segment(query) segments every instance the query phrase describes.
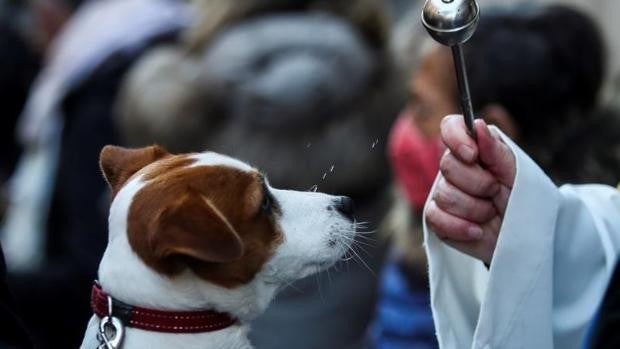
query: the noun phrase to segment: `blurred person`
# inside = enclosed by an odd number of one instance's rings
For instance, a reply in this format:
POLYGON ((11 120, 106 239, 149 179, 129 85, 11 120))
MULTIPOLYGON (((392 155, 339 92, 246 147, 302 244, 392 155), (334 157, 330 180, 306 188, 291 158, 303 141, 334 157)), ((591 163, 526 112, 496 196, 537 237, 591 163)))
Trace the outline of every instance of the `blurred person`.
POLYGON ((16 124, 27 97, 29 88, 33 81, 39 68, 39 58, 27 39, 20 31, 18 23, 10 18, 18 14, 19 9, 5 5, 4 7, 0 7, 0 55, 4 61, 0 69, 0 94, 4 97, 1 104, 2 112, 2 122, 0 128, 0 221, 7 207, 7 197, 8 193, 5 184, 13 171, 20 153, 20 148, 15 135, 16 124))
POLYGON ((493 1, 478 1, 484 14, 488 9, 500 6, 513 6, 516 4, 535 4, 539 6, 557 5, 559 4, 576 8, 583 12, 595 20, 600 29, 608 48, 608 69, 605 81, 612 82, 620 76, 620 41, 617 35, 620 30, 620 24, 617 20, 617 13, 620 13, 620 2, 607 0, 509 0, 497 0, 493 1))
MULTIPOLYGON (((0 94, 4 97, 0 105, 2 109, 2 122, 0 129, 0 221, 3 216, 8 204, 8 198, 7 181, 14 169, 21 150, 15 136, 15 129, 18 117, 22 109, 28 94, 28 90, 34 79, 39 66, 39 58, 28 39, 20 30, 20 24, 18 20, 23 10, 17 4, 3 2, 0 6, 0 56, 4 60, 0 68, 0 94)), ((7 283, 7 272, 2 247, 0 244, 0 322, 3 328, 0 332, 0 348, 31 348, 32 344, 29 335, 19 315, 19 310, 14 301, 7 283)))
POLYGON ((616 188, 599 184, 557 186, 529 156, 497 128, 489 127, 481 120, 475 120, 477 140, 468 135, 462 115, 452 115, 445 118, 441 125, 442 140, 449 150, 442 158, 441 172, 424 211, 426 248, 429 255, 431 300, 440 348, 526 347, 531 348, 615 348, 620 341, 617 331, 619 273, 613 270, 617 269, 620 234, 620 194, 616 188))
MULTIPOLYGON (((617 110, 598 107, 598 97, 605 71, 605 49, 596 25, 582 13, 566 7, 526 7, 485 12, 475 35, 464 47, 474 107, 487 122, 493 123, 516 140, 558 183, 595 181, 614 185, 620 175, 620 152, 609 152, 609 144, 618 144, 620 136, 620 120, 617 110)), ((395 123, 390 136, 389 155, 401 196, 409 204, 410 210, 393 210, 387 221, 405 221, 396 229, 394 259, 384 271, 381 303, 378 310, 378 320, 371 332, 378 346, 400 343, 405 347, 423 341, 430 347, 436 347, 426 285, 426 260, 422 247, 420 219, 427 196, 434 182, 444 148, 439 136, 439 128, 442 117, 459 111, 457 88, 449 49, 428 43, 424 55, 410 85, 411 97, 409 105, 395 123)))
POLYGON ((55 39, 60 33, 65 25, 69 20, 74 12, 84 0, 26 0, 29 11, 29 15, 32 27, 29 33, 30 39, 40 52, 45 53, 55 39))
POLYGON ((111 0, 87 2, 77 9, 52 40, 41 40, 47 44, 45 65, 32 90, 18 126, 19 135, 25 150, 12 180, 11 198, 2 230, 2 237, 9 270, 9 279, 17 304, 22 309, 25 324, 30 328, 37 347, 75 347, 79 345, 86 322, 91 313, 88 299, 99 261, 107 240, 106 222, 107 188, 100 174, 97 159, 103 145, 117 142, 113 124, 113 107, 120 80, 136 58, 154 43, 176 41, 180 30, 188 25, 190 18, 184 1, 152 0, 111 0), (43 314, 60 314, 52 322, 43 314))
POLYGON ((1 244, 0 245, 0 321, 3 327, 0 333, 0 347, 9 349, 14 348, 22 349, 25 348, 32 348, 30 336, 23 323, 20 317, 7 283, 6 276, 7 271, 1 244))
MULTIPOLYGON (((135 146, 158 143, 178 152, 208 149, 232 155, 253 164, 265 172, 272 184, 303 190, 319 185, 321 191, 344 193, 354 198, 359 221, 377 221, 385 211, 389 178, 383 152, 391 119, 404 100, 399 78, 387 47, 387 30, 384 26, 383 7, 375 1, 253 1, 239 3, 205 1, 200 14, 213 20, 202 20, 185 35, 187 41, 181 46, 169 46, 155 49, 135 65, 125 82, 119 101, 121 131, 128 145, 135 146)), ((339 272, 301 280, 282 292, 265 314, 252 324, 251 341, 259 348, 363 348, 364 332, 372 312, 376 295, 376 277, 362 265, 350 260, 338 265, 339 272)), ((369 254, 364 263, 376 270, 382 259, 382 246, 372 240, 362 240, 363 246, 369 254)))
POLYGON ((266 14, 284 12, 310 12, 328 13, 343 19, 352 24, 357 32, 365 37, 368 44, 376 48, 383 48, 387 45, 386 37, 389 23, 386 14, 385 5, 376 0, 249 0, 241 4, 224 0, 191 0, 197 7, 199 18, 191 30, 186 33, 186 47, 194 52, 198 52, 206 47, 219 31, 246 19, 266 14))
MULTIPOLYGON (((596 24, 581 12, 568 7, 559 6, 539 7, 533 6, 507 9, 498 9, 482 19, 476 34, 465 47, 465 53, 474 108, 488 122, 496 125, 520 144, 559 181, 590 181, 598 177, 606 183, 614 183, 613 173, 603 173, 604 168, 612 163, 595 167, 587 172, 565 169, 568 165, 562 155, 576 149, 567 149, 571 144, 568 139, 578 134, 584 134, 584 127, 596 121, 602 113, 596 112, 606 67, 605 45, 596 24)), ((446 48, 433 44, 420 65, 420 73, 412 78, 410 107, 406 112, 423 139, 435 139, 433 153, 440 156, 439 127, 443 113, 448 114, 458 111, 458 95, 450 52, 446 48)), ((416 190, 428 192, 433 178, 426 178, 425 188, 416 190)), ((420 207, 423 199, 410 197, 420 207)), ((417 189, 410 188, 404 192, 412 193, 417 189)))

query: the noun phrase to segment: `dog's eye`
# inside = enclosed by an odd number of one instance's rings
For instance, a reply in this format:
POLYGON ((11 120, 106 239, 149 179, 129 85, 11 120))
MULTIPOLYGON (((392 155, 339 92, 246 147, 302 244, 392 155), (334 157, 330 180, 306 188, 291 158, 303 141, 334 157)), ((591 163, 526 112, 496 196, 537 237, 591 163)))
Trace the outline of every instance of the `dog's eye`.
POLYGON ((265 212, 270 212, 272 207, 273 201, 271 195, 267 190, 264 194, 262 203, 261 204, 261 210, 265 212))

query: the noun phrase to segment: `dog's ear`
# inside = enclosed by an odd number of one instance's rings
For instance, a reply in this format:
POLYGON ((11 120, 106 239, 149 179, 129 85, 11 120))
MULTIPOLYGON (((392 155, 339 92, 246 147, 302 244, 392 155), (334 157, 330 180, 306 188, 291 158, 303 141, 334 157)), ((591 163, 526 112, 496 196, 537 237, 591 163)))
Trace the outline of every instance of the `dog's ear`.
POLYGON ((161 147, 156 145, 137 149, 131 149, 109 145, 103 148, 100 154, 100 167, 107 182, 112 190, 116 194, 123 184, 135 173, 147 165, 170 154, 161 147))
POLYGON ((203 195, 195 192, 189 192, 168 206, 156 217, 150 238, 150 245, 156 258, 164 258, 172 256, 188 256, 204 262, 222 263, 231 262, 242 257, 244 250, 243 243, 235 229, 223 213, 217 208, 213 202, 203 195))

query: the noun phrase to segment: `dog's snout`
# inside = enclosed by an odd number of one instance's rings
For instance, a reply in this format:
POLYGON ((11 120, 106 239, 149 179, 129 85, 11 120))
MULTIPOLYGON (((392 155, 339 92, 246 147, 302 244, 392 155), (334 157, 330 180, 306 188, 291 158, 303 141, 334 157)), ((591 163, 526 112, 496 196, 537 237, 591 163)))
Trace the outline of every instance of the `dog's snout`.
POLYGON ((334 206, 336 210, 342 214, 347 218, 352 220, 354 217, 354 202, 351 198, 344 196, 341 197, 335 200, 334 206))

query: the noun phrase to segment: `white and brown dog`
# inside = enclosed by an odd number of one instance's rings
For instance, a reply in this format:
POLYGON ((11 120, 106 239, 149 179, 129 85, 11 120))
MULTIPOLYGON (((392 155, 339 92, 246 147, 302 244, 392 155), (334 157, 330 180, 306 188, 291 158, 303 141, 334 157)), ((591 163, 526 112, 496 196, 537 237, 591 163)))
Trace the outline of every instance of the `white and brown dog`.
POLYGON ((288 283, 331 266, 343 256, 354 240, 355 228, 352 218, 352 203, 349 198, 332 196, 320 193, 279 190, 272 188, 261 173, 243 162, 213 152, 173 155, 158 146, 136 149, 106 146, 101 153, 100 164, 113 195, 109 218, 109 242, 99 268, 99 282, 93 288, 92 305, 95 313, 88 324, 82 348, 174 348, 214 348, 223 349, 252 348, 247 338, 249 321, 264 311, 278 290, 288 283), (121 327, 124 334, 119 342, 121 327), (101 344, 109 340, 109 346, 101 344))

